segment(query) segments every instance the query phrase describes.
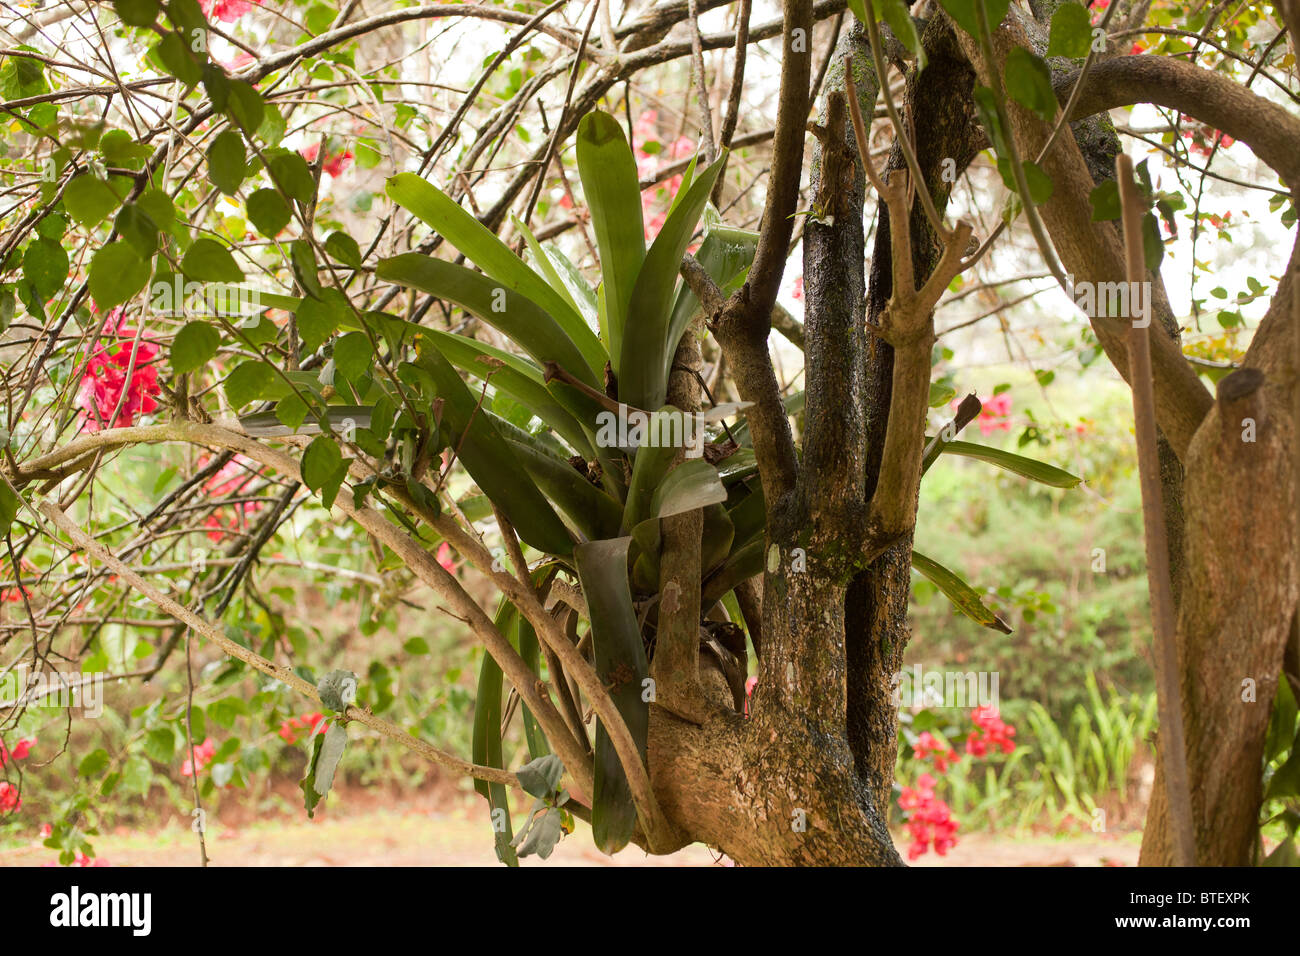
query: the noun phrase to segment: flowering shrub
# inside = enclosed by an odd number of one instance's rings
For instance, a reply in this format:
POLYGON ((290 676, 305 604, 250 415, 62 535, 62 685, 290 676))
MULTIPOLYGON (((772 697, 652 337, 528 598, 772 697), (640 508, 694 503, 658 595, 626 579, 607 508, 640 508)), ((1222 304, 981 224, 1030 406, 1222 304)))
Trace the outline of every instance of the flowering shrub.
MULTIPOLYGON (((656 129, 658 115, 656 110, 646 110, 641 113, 633 127, 633 143, 638 144, 635 149, 638 175, 643 179, 656 173, 661 161, 669 163, 691 156, 695 150, 695 142, 688 137, 680 136, 669 145, 652 151, 646 148, 652 141, 657 144, 656 129)), ((666 207, 656 211, 655 207, 661 190, 668 196, 675 196, 682 183, 682 175, 678 174, 642 192, 642 201, 646 240, 653 240, 667 219, 668 211, 666 207)))
POLYGON ((911 813, 906 826, 912 841, 908 849, 908 860, 914 860, 927 852, 932 842, 935 853, 943 857, 956 843, 956 832, 960 824, 952 818, 950 809, 944 801, 934 796, 935 778, 928 773, 918 777, 916 789, 904 787, 899 800, 900 808, 911 813))
POLYGON ((316 726, 325 719, 321 713, 315 712, 298 717, 290 718, 282 722, 278 734, 287 743, 292 745, 298 741, 300 732, 304 732, 309 735, 314 732, 316 726))
POLYGON ((121 340, 117 344, 98 348, 88 362, 81 381, 76 404, 82 409, 85 429, 93 431, 106 427, 126 427, 133 424, 137 415, 151 413, 158 407, 154 397, 160 393, 156 364, 159 352, 156 346, 137 339, 135 331, 126 326, 120 309, 114 309, 106 317, 103 336, 121 340))
POLYGON ((200 0, 200 7, 206 16, 228 23, 234 23, 250 11, 254 3, 261 4, 263 0, 200 0))
MULTIPOLYGON (((910 838, 908 860, 915 860, 931 849, 941 857, 956 844, 956 834, 960 824, 952 815, 949 805, 934 792, 941 781, 928 771, 918 774, 914 787, 902 786, 898 802, 899 808, 908 814, 905 825, 910 838)), ((999 752, 1009 754, 1015 750, 1016 729, 1002 720, 994 706, 976 708, 970 716, 975 728, 967 736, 964 756, 960 755, 943 737, 928 730, 922 732, 910 743, 915 759, 923 763, 932 762, 934 771, 941 775, 957 768, 968 755, 973 759, 999 752)))
POLYGON ((1012 400, 1010 395, 1004 392, 983 400, 982 407, 976 423, 982 436, 987 436, 996 431, 1010 431, 1011 424, 1007 419, 1011 408, 1012 400))
MULTIPOLYGON (((344 149, 334 153, 327 153, 322 163, 322 170, 336 179, 351 165, 355 155, 351 149, 344 149)), ((299 152, 309 163, 314 162, 319 154, 320 146, 318 142, 303 148, 299 152)))
POLYGON ((194 763, 198 764, 197 769, 200 773, 215 756, 216 748, 215 742, 210 737, 205 739, 203 743, 194 747, 194 762, 187 758, 183 763, 181 769, 181 775, 185 777, 192 777, 195 773, 194 763))

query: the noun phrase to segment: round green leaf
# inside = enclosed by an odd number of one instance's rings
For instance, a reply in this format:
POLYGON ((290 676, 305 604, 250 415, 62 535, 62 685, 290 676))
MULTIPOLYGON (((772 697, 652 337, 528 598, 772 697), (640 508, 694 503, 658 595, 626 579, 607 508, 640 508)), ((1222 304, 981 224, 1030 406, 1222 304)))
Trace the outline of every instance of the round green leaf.
POLYGON ((342 463, 342 454, 336 442, 328 436, 320 435, 311 442, 303 456, 301 470, 304 483, 313 491, 319 491, 335 474, 342 463))
POLYGON ((208 323, 200 321, 191 321, 184 326, 174 339, 170 355, 171 365, 176 373, 185 373, 198 369, 209 361, 215 355, 220 343, 220 336, 217 330, 208 323))
POLYGON ((210 147, 207 154, 210 178, 220 191, 228 195, 234 195, 243 181, 246 171, 246 154, 242 137, 234 131, 226 130, 216 137, 210 147))
POLYGON ((200 238, 193 243, 182 259, 181 268, 185 275, 197 281, 228 282, 239 282, 243 280, 243 273, 228 250, 214 239, 200 238))
POLYGON ((68 211, 77 222, 84 226, 92 228, 100 223, 120 204, 121 200, 106 182, 90 174, 80 174, 69 182, 63 196, 64 204, 68 211))
POLYGON ((1047 54, 1051 56, 1062 56, 1076 59, 1086 57, 1090 50, 1092 39, 1092 27, 1087 9, 1082 4, 1066 2, 1060 5, 1052 16, 1050 38, 1047 54))
POLYGON ((113 308, 127 301, 144 287, 148 281, 150 273, 150 264, 129 245, 123 242, 117 242, 99 249, 92 258, 89 273, 89 290, 97 306, 102 310, 113 308))
POLYGON ((275 189, 264 188, 256 191, 249 196, 246 202, 246 208, 249 220, 253 223, 260 233, 268 238, 274 238, 287 226, 291 218, 291 212, 288 205, 275 189))
POLYGON ((39 238, 29 244, 23 256, 22 265, 23 274, 33 285, 43 298, 50 298, 63 287, 69 268, 69 258, 60 243, 50 238, 39 238))
POLYGON ((1005 69, 1007 91, 1015 100, 1033 111, 1044 120, 1052 120, 1058 106, 1048 67, 1043 60, 1022 47, 1015 47, 1007 55, 1005 69))

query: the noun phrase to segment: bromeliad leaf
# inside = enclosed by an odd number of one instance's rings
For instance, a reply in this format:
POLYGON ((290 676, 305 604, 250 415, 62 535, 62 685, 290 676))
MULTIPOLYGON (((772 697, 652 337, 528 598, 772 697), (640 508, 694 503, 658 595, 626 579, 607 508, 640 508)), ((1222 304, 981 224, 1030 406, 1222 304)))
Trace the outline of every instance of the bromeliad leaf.
POLYGON ((422 291, 457 304, 496 328, 528 352, 540 366, 553 360, 594 388, 601 383, 573 341, 544 309, 533 301, 486 276, 459 265, 416 253, 409 253, 380 261, 376 271, 379 278, 422 291))
MULTIPOLYGON (((592 376, 598 376, 604 367, 605 354, 599 340, 571 303, 535 272, 492 232, 443 192, 414 173, 402 173, 388 179, 386 191, 393 200, 432 227, 492 279, 538 306, 554 320, 582 354, 592 376)), ((580 369, 571 368, 575 375, 580 369)))
POLYGON ((439 395, 444 401, 442 423, 452 437, 452 447, 459 445, 459 457, 482 491, 501 508, 526 543, 548 554, 563 555, 573 552, 573 540, 568 530, 537 487, 524 474, 518 461, 487 414, 479 414, 478 402, 440 352, 422 336, 418 341, 418 367, 431 376, 439 395))
MULTIPOLYGON (((648 665, 628 580, 627 559, 631 537, 589 542, 575 548, 576 566, 590 616, 596 670, 633 737, 644 761, 648 730, 649 706, 642 698, 642 682, 648 677, 648 665)), ((611 855, 629 843, 636 826, 636 811, 626 774, 603 723, 598 722, 595 749, 595 773, 592 818, 593 835, 599 849, 611 855)))
POLYGON ((1011 633, 1010 626, 982 602, 981 596, 960 576, 919 552, 913 550, 912 559, 913 568, 933 583, 963 614, 982 626, 1005 633, 1011 633))
POLYGON ((659 408, 665 401, 668 375, 663 371, 669 365, 677 343, 668 341, 680 265, 726 157, 725 153, 696 179, 682 201, 676 204, 647 254, 637 277, 627 315, 619 362, 619 399, 639 408, 659 408))
POLYGON ((958 440, 945 443, 942 447, 942 452, 984 461, 1026 478, 1058 488, 1075 488, 1082 479, 1052 465, 999 449, 958 440))
POLYGON ((594 110, 581 119, 577 135, 577 160, 600 255, 606 315, 602 330, 616 376, 621 374, 622 342, 635 284, 645 257, 644 228, 640 191, 635 158, 619 123, 611 114, 594 110))

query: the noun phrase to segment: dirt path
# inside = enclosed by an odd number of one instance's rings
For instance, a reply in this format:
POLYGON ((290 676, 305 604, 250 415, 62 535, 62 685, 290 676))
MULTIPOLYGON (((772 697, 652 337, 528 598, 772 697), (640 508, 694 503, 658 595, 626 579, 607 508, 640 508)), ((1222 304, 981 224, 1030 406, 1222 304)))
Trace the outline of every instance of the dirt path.
MULTIPOLYGON (((450 801, 445 798, 386 806, 335 807, 311 820, 302 815, 236 823, 217 821, 207 833, 207 851, 212 866, 493 866, 497 864, 482 806, 477 800, 450 801)), ((1138 849, 1136 837, 1072 839, 1041 837, 1021 839, 979 833, 964 835, 945 859, 928 853, 915 862, 919 866, 1061 866, 1136 865, 1138 849)), ((161 829, 149 832, 120 827, 95 839, 98 857, 118 866, 194 866, 199 862, 197 837, 178 820, 161 829)), ((651 857, 633 846, 610 858, 597 851, 584 824, 562 841, 549 861, 525 860, 524 865, 577 866, 714 866, 716 855, 703 846, 693 846, 666 857, 651 857)), ((55 852, 34 841, 0 849, 0 866, 37 866, 54 861, 55 852)))

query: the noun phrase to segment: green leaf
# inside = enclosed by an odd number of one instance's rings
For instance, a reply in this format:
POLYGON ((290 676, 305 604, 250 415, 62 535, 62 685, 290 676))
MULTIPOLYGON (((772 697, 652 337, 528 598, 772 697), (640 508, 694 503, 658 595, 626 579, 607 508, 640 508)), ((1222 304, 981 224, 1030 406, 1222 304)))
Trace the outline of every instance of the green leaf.
POLYGON ((123 22, 131 26, 142 27, 149 27, 155 23, 160 7, 159 0, 113 0, 113 7, 123 22))
POLYGON ((335 231, 329 235, 324 244, 324 249, 334 260, 355 268, 360 267, 362 260, 362 256, 358 243, 346 233, 341 231, 335 231))
POLYGON ((190 321, 176 335, 171 348, 170 359, 174 371, 179 374, 193 371, 205 365, 215 356, 220 343, 219 331, 208 323, 200 321, 190 321))
POLYGON ((1075 488, 1082 479, 1054 466, 1010 452, 995 448, 958 440, 944 443, 941 450, 947 454, 952 454, 984 461, 1026 478, 1054 487, 1065 488, 1075 488))
POLYGON ((978 593, 958 575, 917 551, 912 552, 912 567, 933 583, 962 613, 982 626, 1005 633, 1011 633, 1011 628, 994 612, 986 606, 978 593))
POLYGON ((600 384, 573 341, 547 312, 531 300, 506 288, 489 277, 453 263, 416 253, 409 253, 379 261, 376 273, 377 278, 417 289, 450 301, 471 312, 509 337, 542 366, 548 361, 553 361, 595 388, 600 384))
POLYGON ((524 542, 548 554, 563 555, 571 553, 573 546, 572 537, 549 503, 532 482, 524 479, 519 462, 488 415, 476 413, 478 401, 444 357, 422 337, 418 342, 418 367, 431 376, 443 404, 443 425, 453 446, 459 444, 461 461, 479 487, 505 514, 524 542))
POLYGON ((291 244, 290 261, 295 278, 309 297, 319 299, 323 293, 319 280, 319 269, 313 246, 305 239, 298 239, 291 244))
MULTIPOLYGON (((1038 206, 1050 200, 1055 184, 1048 174, 1032 161, 1025 160, 1022 164, 1031 199, 1038 206)), ((998 158, 997 167, 1005 185, 1012 191, 1016 191, 1018 187, 1013 174, 1010 159, 998 158)))
POLYGON ((974 37, 979 37, 978 16, 976 10, 976 3, 983 2, 985 8, 989 30, 994 32, 1005 17, 1010 5, 1010 0, 941 0, 941 4, 953 19, 965 32, 974 37))
POLYGON ((64 192, 64 203, 69 213, 78 223, 89 228, 95 227, 122 203, 122 198, 108 183, 91 174, 84 173, 77 176, 69 182, 64 192))
MULTIPOLYGON (((574 548, 577 571, 590 614, 596 671, 637 744, 641 757, 644 761, 649 719, 648 705, 642 698, 643 682, 648 676, 648 665, 627 576, 627 558, 631 537, 588 542, 574 548)), ((627 777, 602 722, 598 721, 595 748, 595 776, 592 815, 593 835, 598 848, 610 855, 627 845, 636 827, 636 813, 627 777)))
POLYGON ((78 777, 90 777, 97 776, 109 767, 112 761, 106 750, 99 748, 85 757, 78 766, 77 773, 78 777))
POLYGON ((553 799, 557 792, 565 769, 559 757, 551 753, 531 761, 516 772, 516 776, 525 792, 539 799, 553 799))
POLYGON ((301 472, 304 483, 311 491, 320 491, 335 476, 343 461, 342 454, 337 443, 330 436, 320 435, 312 441, 304 453, 301 464, 301 472))
POLYGON ((268 171, 272 179, 288 197, 306 204, 310 203, 315 195, 315 181, 310 169, 302 156, 296 152, 284 151, 269 158, 267 165, 268 171))
POLYGON ((1047 50, 1047 56, 1062 56, 1075 59, 1088 57, 1092 41, 1092 27, 1088 11, 1080 2, 1062 2, 1052 16, 1049 46, 1047 50))
POLYGON ((98 308, 103 312, 124 303, 145 287, 150 275, 150 263, 141 258, 132 247, 122 242, 117 242, 99 249, 92 258, 89 273, 89 290, 98 308))
MULTIPOLYGON (((501 732, 503 673, 491 655, 485 655, 480 667, 475 704, 471 754, 474 763, 504 769, 501 732)), ((475 779, 474 788, 487 799, 498 859, 508 866, 518 866, 517 855, 511 843, 512 836, 508 795, 504 785, 475 779)), ((498 630, 508 638, 517 625, 518 615, 513 605, 503 599, 494 622, 498 630)))
POLYGON ((66 252, 58 241, 47 238, 39 238, 30 242, 23 254, 22 267, 23 276, 31 282, 40 296, 45 299, 51 298, 64 286, 69 270, 69 260, 66 252))
MULTIPOLYGON (((759 234, 753 231, 737 229, 723 225, 710 205, 705 207, 705 235, 694 257, 725 294, 729 294, 747 273, 755 255, 759 234)), ((681 283, 668 329, 667 341, 670 345, 665 354, 664 377, 668 379, 676 347, 689 323, 701 306, 698 300, 687 284, 681 283)))
POLYGON ((258 131, 263 120, 265 107, 261 95, 246 81, 235 79, 230 82, 228 113, 250 138, 258 131))
POLYGON ((321 289, 320 299, 305 298, 297 312, 298 329, 304 349, 308 352, 313 352, 338 330, 350 313, 347 297, 336 288, 321 289))
POLYGON ((880 0, 884 19, 897 39, 917 57, 918 70, 923 70, 927 64, 924 48, 914 22, 908 11, 909 4, 904 0, 880 0))
POLYGON ((22 503, 20 498, 13 490, 7 481, 0 480, 0 535, 8 533, 16 519, 22 503))
POLYGON ((269 364, 260 360, 251 360, 242 363, 234 368, 223 384, 228 399, 232 407, 239 408, 259 399, 263 398, 275 379, 275 373, 269 364))
POLYGON ((355 331, 342 336, 334 345, 333 356, 337 370, 350 382, 354 383, 370 370, 374 359, 374 349, 367 335, 363 332, 355 331))
POLYGON ((580 421, 594 421, 601 408, 578 391, 558 383, 546 384, 541 370, 524 358, 489 346, 467 337, 421 327, 420 334, 429 336, 432 343, 449 362, 473 376, 486 380, 490 371, 493 388, 526 408, 548 425, 573 448, 589 460, 596 455, 580 421), (494 369, 495 360, 505 364, 494 369))
POLYGON ((207 152, 209 174, 212 182, 223 194, 234 195, 243 181, 247 170, 246 153, 243 140, 239 133, 227 129, 219 134, 213 141, 207 152))
POLYGON ((675 352, 677 342, 668 343, 668 336, 681 261, 694 233, 714 183, 725 162, 725 154, 697 178, 686 195, 669 214, 645 258, 634 285, 622 342, 619 378, 620 401, 639 408, 656 409, 664 404, 668 380, 663 370, 672 363, 670 352, 675 352))
POLYGON ((151 759, 159 763, 166 764, 170 763, 175 753, 175 735, 170 727, 161 727, 149 732, 146 738, 144 750, 146 755, 151 759))
POLYGON ((299 785, 304 793, 305 804, 309 817, 314 817, 314 809, 328 793, 331 787, 347 742, 346 728, 339 722, 331 722, 326 732, 313 734, 311 746, 312 750, 305 777, 299 785))
POLYGON ((1006 88, 1011 97, 1034 112, 1041 118, 1048 121, 1054 118, 1058 105, 1051 81, 1050 71, 1043 60, 1022 47, 1013 47, 1006 57, 1005 70, 1006 88))
POLYGON ((215 240, 204 237, 195 240, 186 252, 181 262, 181 269, 186 276, 197 281, 206 282, 241 282, 245 276, 226 247, 215 240))
POLYGON ((622 340, 635 284, 645 256, 644 228, 640 190, 635 158, 618 121, 609 113, 594 111, 582 117, 577 134, 577 161, 599 251, 607 320, 602 330, 616 376, 621 374, 622 340))
POLYGON ((167 32, 151 50, 166 72, 180 80, 187 91, 197 85, 203 77, 203 69, 201 63, 190 50, 189 46, 178 32, 167 32))
POLYGON ((618 533, 623 508, 621 504, 581 475, 569 462, 557 456, 526 432, 498 419, 493 419, 498 429, 507 439, 513 452, 527 473, 550 501, 564 512, 586 537, 602 537, 618 533))
POLYGON ((1119 196, 1118 183, 1112 179, 1102 183, 1090 192, 1089 198, 1092 208, 1092 221, 1106 221, 1119 219, 1122 213, 1119 196))
MULTIPOLYGON (((427 181, 411 173, 403 173, 388 179, 386 192, 393 200, 432 227, 492 279, 535 304, 548 314, 582 354, 593 381, 599 381, 606 357, 599 340, 573 306, 494 234, 448 196, 427 181)), ((568 369, 578 375, 580 369, 568 369)))
POLYGON ((249 219, 263 236, 274 239, 290 222, 292 215, 288 205, 276 190, 265 188, 254 191, 246 200, 246 209, 249 219))

